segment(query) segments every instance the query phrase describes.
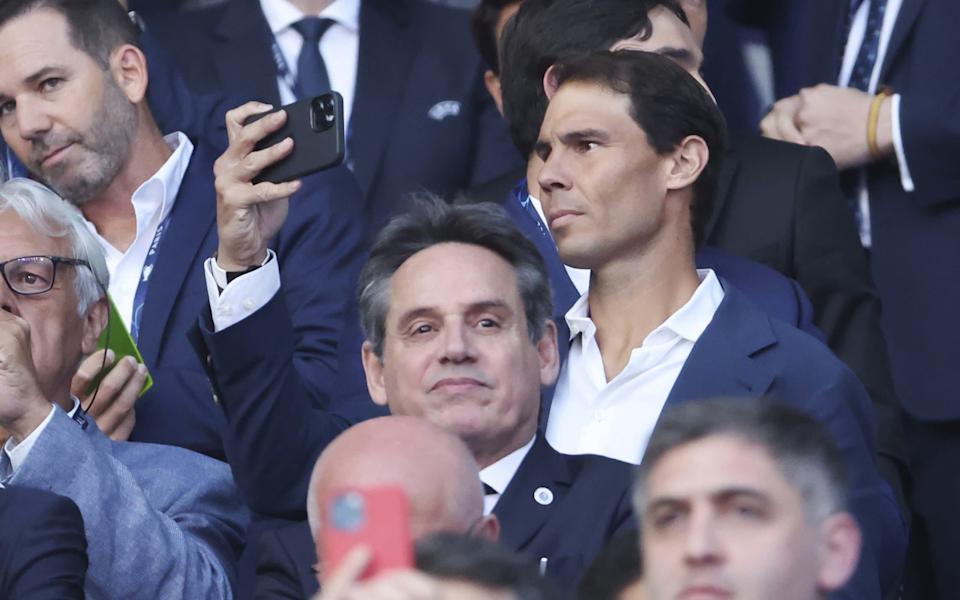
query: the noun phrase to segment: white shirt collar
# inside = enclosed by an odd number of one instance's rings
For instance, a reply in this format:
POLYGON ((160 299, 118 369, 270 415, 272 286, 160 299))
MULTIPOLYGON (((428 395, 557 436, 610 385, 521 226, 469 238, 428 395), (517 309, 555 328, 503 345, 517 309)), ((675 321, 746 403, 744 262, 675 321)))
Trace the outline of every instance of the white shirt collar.
POLYGON ((187 136, 181 132, 175 132, 165 136, 164 140, 172 151, 171 155, 156 173, 140 185, 133 194, 132 199, 137 214, 148 214, 154 212, 159 205, 159 210, 149 222, 142 222, 138 217, 138 235, 150 224, 160 223, 171 211, 187 169, 192 155, 194 146, 187 136))
MULTIPOLYGON (((268 25, 275 36, 281 33, 306 16, 303 12, 287 0, 260 0, 260 4, 268 25)), ((317 16, 331 19, 353 32, 359 32, 359 16, 360 0, 335 0, 317 16)))
POLYGON ((527 444, 505 456, 494 463, 488 466, 480 471, 480 478, 482 482, 491 487, 499 494, 503 493, 514 476, 520 465, 532 447, 535 438, 534 436, 527 444))
MULTIPOLYGON (((723 290, 714 272, 710 269, 698 269, 697 273, 701 282, 689 300, 644 339, 644 345, 665 336, 682 338, 695 343, 712 320, 717 308, 723 299, 723 290)), ((596 327, 589 315, 589 292, 585 292, 565 315, 572 342, 578 335, 583 335, 584 339, 589 339, 596 335, 596 327)))

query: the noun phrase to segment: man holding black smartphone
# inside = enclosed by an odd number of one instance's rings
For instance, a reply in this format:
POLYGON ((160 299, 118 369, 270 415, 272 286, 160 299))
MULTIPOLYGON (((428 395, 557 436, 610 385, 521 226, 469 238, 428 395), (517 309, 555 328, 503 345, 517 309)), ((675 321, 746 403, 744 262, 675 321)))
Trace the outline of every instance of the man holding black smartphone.
MULTIPOLYGON (((303 182, 251 185, 251 180, 261 168, 292 150, 289 141, 255 153, 254 144, 283 124, 284 112, 243 128, 245 118, 271 107, 252 104, 230 114, 230 147, 217 163, 218 182, 211 177, 217 151, 201 139, 195 145, 182 132, 162 136, 145 101, 149 68, 138 44, 138 31, 116 0, 14 0, 0 7, 0 54, 5 67, 0 77, 0 130, 6 143, 34 175, 81 208, 106 255, 112 279, 109 291, 154 380, 154 387, 132 406, 136 394, 98 394, 91 414, 101 422, 127 424, 136 415, 129 439, 178 445, 223 459, 222 412, 216 404, 231 373, 255 363, 263 395, 296 389, 312 404, 330 412, 325 436, 331 437, 362 416, 363 408, 337 407, 328 402, 326 385, 335 366, 340 323, 363 256, 364 229, 359 216, 357 187, 346 169, 332 169, 303 182), (187 339, 202 312, 207 365, 201 365, 187 339), (274 287, 257 284, 257 277, 273 278, 274 287)), ((104 381, 104 388, 139 390, 141 370, 127 366, 125 381, 104 381)), ((123 439, 127 432, 119 427, 108 433, 123 439)))

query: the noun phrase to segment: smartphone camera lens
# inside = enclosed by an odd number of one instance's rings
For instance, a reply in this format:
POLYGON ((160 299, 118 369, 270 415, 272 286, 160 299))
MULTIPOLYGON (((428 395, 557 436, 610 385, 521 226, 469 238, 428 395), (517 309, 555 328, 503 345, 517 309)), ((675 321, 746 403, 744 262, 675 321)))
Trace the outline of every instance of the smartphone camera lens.
POLYGON ((332 97, 327 95, 315 98, 311 104, 311 125, 314 130, 319 132, 324 131, 332 127, 336 120, 336 108, 332 97))
POLYGON ((336 497, 333 501, 331 508, 330 520, 332 525, 337 529, 345 531, 354 531, 359 529, 365 524, 365 502, 363 496, 356 492, 349 492, 336 497))

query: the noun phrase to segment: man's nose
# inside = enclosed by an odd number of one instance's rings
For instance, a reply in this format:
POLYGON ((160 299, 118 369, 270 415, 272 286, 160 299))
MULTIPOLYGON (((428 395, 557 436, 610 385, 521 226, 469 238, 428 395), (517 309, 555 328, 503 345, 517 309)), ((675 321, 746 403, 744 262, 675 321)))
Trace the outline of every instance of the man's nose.
POLYGON ((446 326, 442 334, 443 352, 443 356, 442 360, 457 363, 472 360, 474 357, 473 347, 468 330, 466 325, 446 326))
POLYGON ((570 185, 570 179, 564 164, 564 160, 561 152, 553 152, 546 160, 542 161, 538 176, 538 184, 545 194, 555 190, 569 189, 570 185))
POLYGON ((717 524, 712 514, 692 514, 686 533, 684 552, 686 562, 691 565, 701 565, 714 563, 720 561, 722 553, 717 524))
POLYGON ((15 111, 15 123, 20 137, 26 140, 33 140, 50 130, 52 126, 52 120, 49 114, 40 102, 27 99, 22 100, 18 100, 15 111))
POLYGON ((5 277, 3 277, 3 282, 0 286, 0 310, 19 316, 19 312, 17 308, 16 297, 17 296, 12 290, 7 282, 5 277))

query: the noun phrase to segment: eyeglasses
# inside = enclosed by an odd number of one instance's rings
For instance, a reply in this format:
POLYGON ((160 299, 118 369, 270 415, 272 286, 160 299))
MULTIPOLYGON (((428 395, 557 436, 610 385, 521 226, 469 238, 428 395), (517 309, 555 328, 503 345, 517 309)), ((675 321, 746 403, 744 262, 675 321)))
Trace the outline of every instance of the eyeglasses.
POLYGON ((41 294, 47 292, 53 288, 58 264, 64 264, 91 268, 89 263, 84 260, 52 256, 28 256, 16 258, 0 263, 0 273, 9 288, 17 294, 26 296, 41 294))

